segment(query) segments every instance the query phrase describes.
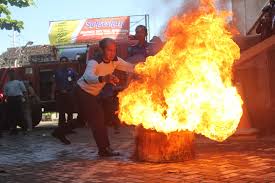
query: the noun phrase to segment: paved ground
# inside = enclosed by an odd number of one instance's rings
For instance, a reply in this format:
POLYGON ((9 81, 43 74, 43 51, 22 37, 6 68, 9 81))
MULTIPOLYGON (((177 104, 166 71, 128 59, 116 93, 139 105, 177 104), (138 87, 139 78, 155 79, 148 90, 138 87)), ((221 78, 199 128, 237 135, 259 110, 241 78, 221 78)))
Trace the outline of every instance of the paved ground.
POLYGON ((185 162, 160 164, 140 162, 136 162, 130 158, 134 147, 133 133, 133 129, 129 128, 125 128, 121 129, 121 133, 117 135, 110 131, 110 136, 113 147, 123 153, 122 157, 100 159, 97 155, 95 145, 90 133, 87 129, 81 129, 77 130, 77 134, 71 135, 72 144, 68 146, 63 145, 49 135, 54 125, 50 124, 38 128, 30 134, 26 136, 21 135, 15 136, 6 136, 0 140, 0 183, 48 183, 69 182, 76 183, 89 182, 93 183, 100 182, 139 183, 144 182, 148 183, 197 182, 275 182, 275 136, 258 139, 252 137, 247 139, 232 138, 226 142, 218 143, 202 138, 197 138, 196 143, 196 159, 185 162))

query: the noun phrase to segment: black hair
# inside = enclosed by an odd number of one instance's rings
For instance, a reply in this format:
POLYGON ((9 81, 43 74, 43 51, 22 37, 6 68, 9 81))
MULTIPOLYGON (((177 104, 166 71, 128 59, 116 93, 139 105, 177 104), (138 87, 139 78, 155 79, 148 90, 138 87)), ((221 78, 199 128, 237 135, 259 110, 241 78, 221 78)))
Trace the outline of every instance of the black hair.
POLYGON ((107 44, 111 42, 111 43, 115 43, 115 41, 113 39, 109 38, 105 38, 100 41, 99 42, 99 47, 103 50, 106 48, 107 44))
POLYGON ((138 25, 135 30, 136 31, 138 30, 136 29, 142 28, 145 32, 146 36, 148 33, 148 31, 146 26, 142 25, 138 25))

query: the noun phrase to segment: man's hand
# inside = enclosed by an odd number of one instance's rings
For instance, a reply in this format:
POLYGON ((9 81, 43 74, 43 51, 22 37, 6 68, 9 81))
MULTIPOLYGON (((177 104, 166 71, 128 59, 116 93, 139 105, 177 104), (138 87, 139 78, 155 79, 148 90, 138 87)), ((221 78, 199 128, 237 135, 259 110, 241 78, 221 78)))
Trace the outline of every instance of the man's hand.
POLYGON ((103 76, 102 81, 107 83, 111 83, 111 84, 115 85, 120 82, 119 81, 119 80, 117 76, 111 74, 109 75, 103 76))

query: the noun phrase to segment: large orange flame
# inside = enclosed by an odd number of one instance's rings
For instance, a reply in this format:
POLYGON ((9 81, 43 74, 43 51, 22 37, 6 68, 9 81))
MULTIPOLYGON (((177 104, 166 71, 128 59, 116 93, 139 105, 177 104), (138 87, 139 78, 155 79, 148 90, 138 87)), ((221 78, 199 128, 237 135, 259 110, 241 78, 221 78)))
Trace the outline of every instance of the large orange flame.
POLYGON ((240 55, 240 49, 232 39, 232 35, 226 28, 226 13, 218 13, 215 9, 212 1, 208 0, 203 0, 200 7, 197 11, 190 14, 172 18, 169 23, 166 30, 167 41, 162 50, 156 56, 148 58, 145 63, 136 65, 136 71, 142 79, 132 82, 127 89, 119 94, 119 118, 127 124, 136 125, 142 124, 145 129, 154 129, 158 131, 167 133, 176 131, 187 130, 203 135, 211 139, 219 141, 223 141, 235 132, 242 115, 242 100, 236 89, 231 82, 232 70, 232 66, 235 60, 239 59, 240 55))

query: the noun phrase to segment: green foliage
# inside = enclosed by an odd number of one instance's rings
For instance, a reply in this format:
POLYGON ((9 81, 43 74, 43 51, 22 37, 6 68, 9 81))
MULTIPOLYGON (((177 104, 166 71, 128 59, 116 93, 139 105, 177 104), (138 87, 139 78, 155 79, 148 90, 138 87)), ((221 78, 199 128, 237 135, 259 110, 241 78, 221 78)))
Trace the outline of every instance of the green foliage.
POLYGON ((0 29, 13 30, 20 32, 24 27, 23 26, 23 21, 17 20, 12 19, 11 14, 10 10, 9 12, 9 7, 12 6, 18 7, 21 8, 30 6, 34 4, 33 0, 0 0, 0 29))
POLYGON ((27 7, 34 4, 33 0, 0 0, 0 4, 3 4, 7 6, 8 5, 15 6, 20 8, 25 7, 27 7))

